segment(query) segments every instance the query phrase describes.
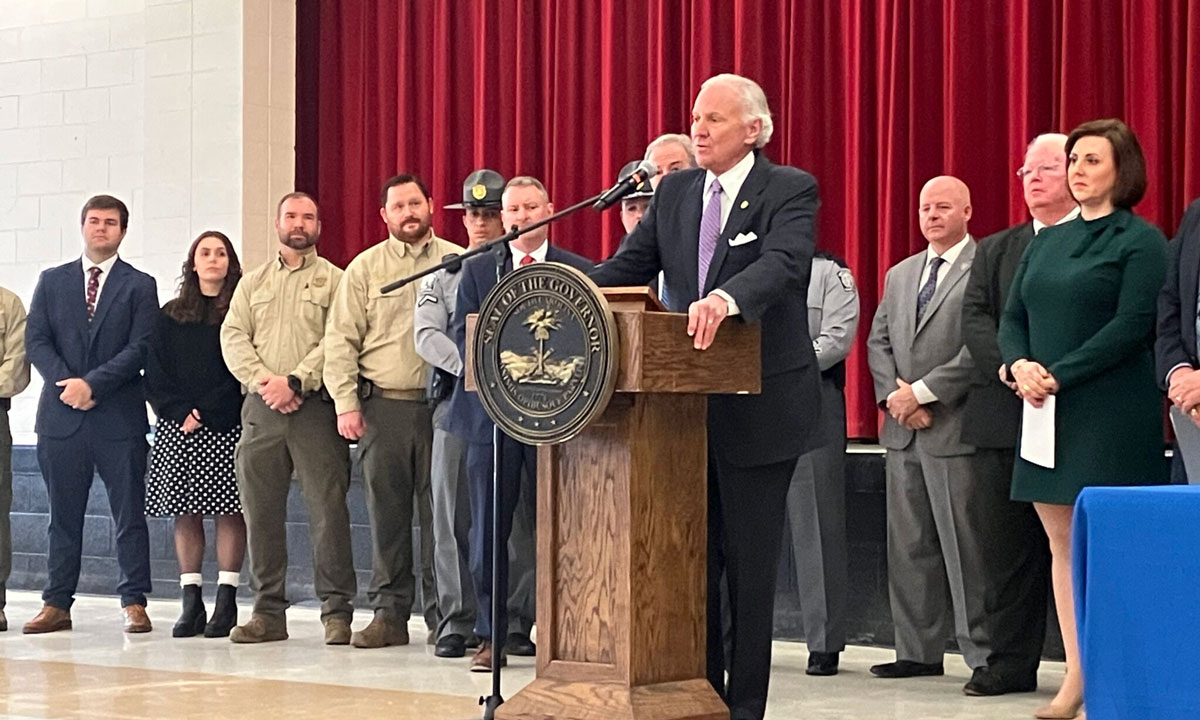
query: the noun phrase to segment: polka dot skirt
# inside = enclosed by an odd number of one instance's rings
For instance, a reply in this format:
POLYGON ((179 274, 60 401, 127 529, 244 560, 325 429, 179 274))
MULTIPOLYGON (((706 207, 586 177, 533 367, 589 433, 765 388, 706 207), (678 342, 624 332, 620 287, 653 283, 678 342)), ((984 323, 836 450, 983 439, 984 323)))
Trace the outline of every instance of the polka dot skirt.
POLYGON ((146 480, 146 515, 154 518, 188 514, 211 515, 242 513, 234 467, 234 449, 242 432, 240 426, 225 432, 216 432, 204 426, 189 434, 182 433, 182 424, 159 417, 146 480))

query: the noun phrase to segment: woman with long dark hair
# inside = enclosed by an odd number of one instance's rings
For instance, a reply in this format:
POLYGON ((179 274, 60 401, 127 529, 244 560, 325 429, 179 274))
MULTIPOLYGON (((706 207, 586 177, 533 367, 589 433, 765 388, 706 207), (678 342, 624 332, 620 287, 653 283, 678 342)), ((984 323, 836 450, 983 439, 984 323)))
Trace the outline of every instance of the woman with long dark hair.
POLYGON ((147 516, 174 517, 175 540, 183 598, 183 611, 173 630, 174 637, 190 637, 202 632, 207 637, 226 637, 237 621, 236 592, 246 547, 246 533, 234 470, 234 449, 240 436, 241 387, 223 362, 219 339, 220 326, 243 271, 229 238, 217 231, 205 231, 192 243, 185 262, 178 296, 163 307, 150 340, 146 369, 147 397, 158 418, 147 478, 147 516), (202 565, 205 548, 204 516, 215 518, 217 556, 219 569, 217 597, 212 619, 208 620, 201 595, 202 565))

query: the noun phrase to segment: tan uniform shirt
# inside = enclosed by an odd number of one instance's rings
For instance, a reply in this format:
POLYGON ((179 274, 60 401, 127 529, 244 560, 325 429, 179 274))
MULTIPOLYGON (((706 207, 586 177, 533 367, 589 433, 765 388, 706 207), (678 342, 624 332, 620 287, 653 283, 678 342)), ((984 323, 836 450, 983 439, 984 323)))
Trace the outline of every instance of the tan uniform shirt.
POLYGON ((0 288, 0 398, 11 398, 26 388, 30 380, 30 364, 26 355, 25 344, 26 311, 18 296, 5 288, 0 288))
POLYGON ((361 376, 385 391, 422 391, 427 385, 429 367, 415 350, 413 318, 418 284, 413 283, 385 295, 380 292, 381 287, 393 281, 438 264, 446 254, 462 254, 464 248, 433 235, 418 249, 391 237, 362 252, 348 265, 344 279, 335 296, 325 340, 325 360, 324 379, 339 414, 361 409, 356 387, 361 376))
POLYGON ((278 256, 243 277, 236 289, 221 329, 222 354, 230 371, 243 385, 247 391, 257 393, 260 381, 270 375, 294 375, 300 379, 304 392, 316 391, 321 387, 324 358, 323 341, 327 316, 333 295, 344 272, 312 251, 303 257, 302 265, 289 269, 278 256))

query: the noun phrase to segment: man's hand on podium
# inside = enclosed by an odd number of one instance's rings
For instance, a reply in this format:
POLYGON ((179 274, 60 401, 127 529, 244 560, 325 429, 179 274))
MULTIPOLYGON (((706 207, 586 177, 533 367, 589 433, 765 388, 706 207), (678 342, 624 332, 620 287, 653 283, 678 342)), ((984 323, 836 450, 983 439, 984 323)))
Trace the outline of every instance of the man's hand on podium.
POLYGON ((689 319, 687 332, 694 340, 694 349, 705 350, 711 346, 720 323, 729 315, 729 306, 727 301, 718 295, 711 294, 703 299, 693 303, 689 306, 688 313, 689 319))

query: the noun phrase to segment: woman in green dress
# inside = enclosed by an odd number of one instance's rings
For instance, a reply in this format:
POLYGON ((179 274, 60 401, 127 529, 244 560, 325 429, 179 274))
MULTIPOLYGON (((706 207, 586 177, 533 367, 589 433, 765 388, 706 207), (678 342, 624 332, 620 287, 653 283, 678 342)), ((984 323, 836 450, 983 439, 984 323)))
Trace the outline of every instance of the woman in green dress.
POLYGON ((1162 401, 1154 378, 1153 347, 1157 295, 1164 282, 1167 262, 1165 239, 1160 231, 1130 212, 1145 194, 1146 178, 1144 159, 1136 137, 1120 120, 1110 119, 1083 123, 1070 134, 1066 147, 1069 187, 1082 212, 1078 220, 1044 229, 1025 251, 999 326, 999 343, 1016 392, 1033 407, 1042 407, 1051 394, 1055 399, 1055 443, 1053 468, 1016 458, 1012 489, 1012 499, 1033 502, 1049 539, 1053 557, 1052 578, 1067 664, 1065 679, 1053 702, 1034 713, 1037 718, 1075 718, 1082 704, 1083 682, 1076 631, 1070 561, 1072 506, 1083 487, 1091 485, 1145 485, 1163 482, 1162 401))

